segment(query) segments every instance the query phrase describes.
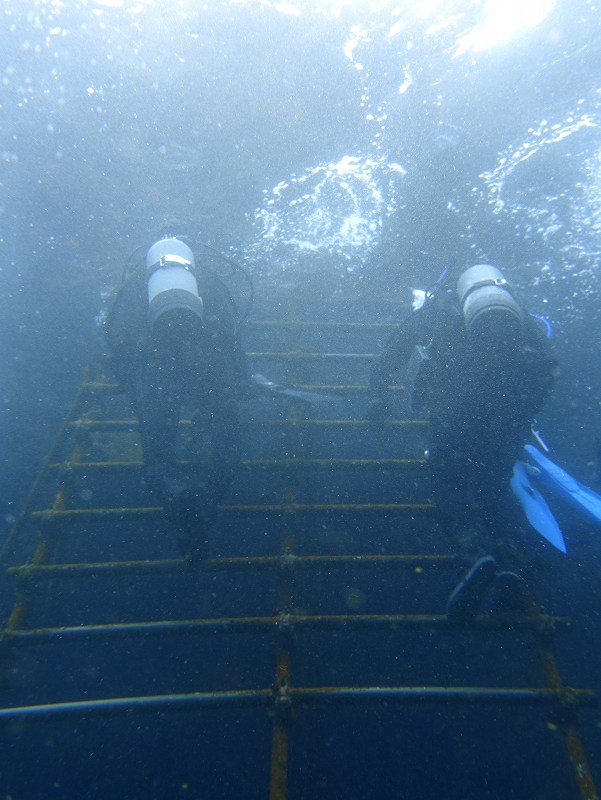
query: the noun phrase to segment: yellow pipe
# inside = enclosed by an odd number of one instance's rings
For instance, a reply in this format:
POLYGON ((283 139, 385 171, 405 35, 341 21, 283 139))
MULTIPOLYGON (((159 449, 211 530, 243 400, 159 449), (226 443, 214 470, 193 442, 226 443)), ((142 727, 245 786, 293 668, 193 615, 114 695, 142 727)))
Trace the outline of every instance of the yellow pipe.
MULTIPOLYGON (((282 503, 276 504, 242 505, 224 505, 220 507, 220 511, 233 512, 249 512, 266 513, 279 512, 283 513, 313 511, 338 512, 354 511, 358 512, 369 511, 385 511, 430 510, 434 505, 427 503, 351 504, 322 504, 282 503)), ((151 506, 147 507, 116 507, 56 510, 52 509, 45 509, 32 512, 31 517, 50 521, 56 518, 94 516, 129 516, 155 514, 163 510, 161 506, 151 506)))
MULTIPOLYGON (((428 426, 428 420, 422 419, 397 419, 384 422, 372 422, 368 420, 348 419, 306 419, 296 418, 292 420, 284 419, 252 420, 248 421, 245 426, 251 428, 304 426, 309 427, 327 426, 332 427, 387 427, 428 426)), ((138 425, 137 417, 128 419, 114 419, 98 420, 80 419, 70 422, 71 426, 77 428, 86 428, 94 430, 111 429, 136 429, 138 425)), ((192 424, 191 419, 181 419, 179 425, 188 426, 192 424)))
MULTIPOLYGON (((249 459, 242 461, 242 467, 273 467, 316 466, 377 466, 390 467, 410 465, 426 465, 426 460, 422 458, 373 459, 331 458, 318 459, 304 458, 290 458, 288 459, 249 459)), ((80 469, 139 468, 143 467, 143 461, 133 461, 91 461, 74 464, 67 462, 57 462, 49 465, 49 469, 62 469, 68 466, 80 469)), ((184 466, 209 463, 205 460, 192 461, 181 460, 176 463, 184 466)))
MULTIPOLYGON (((286 635, 293 631, 354 631, 371 629, 382 630, 417 630, 435 632, 458 631, 449 623, 446 614, 381 614, 301 615, 282 613, 278 616, 205 618, 162 620, 53 627, 32 629, 15 628, 9 631, 10 639, 19 643, 34 643, 38 641, 55 639, 62 642, 71 639, 99 637, 123 637, 156 635, 238 633, 259 633, 274 629, 286 635)), ((467 631, 519 631, 523 633, 537 633, 543 626, 567 627, 565 618, 553 618, 542 615, 539 619, 526 616, 516 619, 481 615, 461 629, 467 631)), ((545 687, 567 700, 574 700, 584 692, 589 697, 594 698, 594 693, 585 690, 545 687)))
MULTIPOLYGON (((324 686, 320 687, 293 687, 290 692, 292 702, 308 707, 335 702, 341 703, 376 702, 381 706, 390 703, 421 704, 425 702, 486 703, 503 703, 511 705, 531 707, 543 705, 556 705, 561 702, 561 695, 550 689, 531 687, 503 688, 480 686, 324 686)), ((63 718, 71 715, 80 718, 91 718, 99 714, 110 715, 141 710, 164 713, 181 711, 194 708, 234 706, 238 707, 265 706, 273 696, 273 689, 260 689, 121 697, 0 708, 0 721, 31 718, 63 718)), ((590 704, 590 697, 584 692, 582 698, 584 703, 590 704)), ((585 800, 596 800, 594 796, 585 800)))

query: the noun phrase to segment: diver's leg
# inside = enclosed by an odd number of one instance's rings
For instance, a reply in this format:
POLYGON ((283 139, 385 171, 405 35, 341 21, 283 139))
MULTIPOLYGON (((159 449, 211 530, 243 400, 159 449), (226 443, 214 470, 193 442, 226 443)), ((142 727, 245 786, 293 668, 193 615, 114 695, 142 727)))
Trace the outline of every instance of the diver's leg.
POLYGON ((431 440, 428 463, 430 468, 431 490, 431 497, 434 507, 436 520, 444 536, 447 540, 450 552, 456 554, 463 565, 470 565, 479 557, 486 554, 482 549, 478 530, 478 518, 471 502, 469 462, 458 449, 440 436, 435 428, 431 440))
POLYGON ((211 417, 212 457, 207 481, 209 494, 215 502, 219 502, 231 484, 241 462, 241 440, 238 403, 236 399, 231 395, 227 397, 222 397, 217 408, 214 408, 211 417))
POLYGON ((149 487, 163 499, 170 493, 177 492, 176 443, 180 412, 180 395, 176 384, 167 371, 152 363, 143 365, 136 375, 136 409, 139 421, 139 428, 144 459, 145 476, 149 487))
POLYGON ((457 555, 463 574, 448 598, 446 609, 449 621, 455 624, 468 622, 478 614, 488 591, 494 581, 497 568, 495 559, 487 550, 488 543, 482 535, 482 522, 478 508, 474 506, 473 484, 474 478, 473 461, 468 451, 459 449, 459 443, 464 444, 459 436, 449 435, 448 425, 440 428, 434 425, 430 455, 432 495, 439 524, 449 541, 451 551, 457 555))
POLYGON ((181 499, 178 530, 180 548, 184 557, 193 562, 201 560, 206 552, 208 532, 214 523, 217 513, 218 506, 234 477, 241 461, 241 441, 238 402, 234 387, 227 379, 228 374, 226 370, 219 371, 220 384, 215 379, 207 384, 213 388, 205 393, 205 414, 202 415, 204 424, 209 427, 211 443, 209 465, 204 475, 197 478, 181 499))
POLYGON ((519 507, 510 489, 510 481, 513 465, 512 455, 500 442, 494 451, 482 449, 473 452, 470 458, 471 487, 479 521, 478 530, 478 552, 486 555, 475 560, 474 566, 468 571, 449 599, 447 607, 449 619, 470 619, 461 608, 459 616, 455 615, 454 602, 462 594, 462 585, 467 598, 464 608, 472 607, 472 616, 480 610, 486 598, 486 605, 492 612, 513 613, 523 610, 525 594, 525 583, 521 576, 523 564, 520 551, 524 538, 521 531, 519 507), (468 598, 471 590, 473 602, 468 598), (471 582, 473 589, 468 589, 471 582))

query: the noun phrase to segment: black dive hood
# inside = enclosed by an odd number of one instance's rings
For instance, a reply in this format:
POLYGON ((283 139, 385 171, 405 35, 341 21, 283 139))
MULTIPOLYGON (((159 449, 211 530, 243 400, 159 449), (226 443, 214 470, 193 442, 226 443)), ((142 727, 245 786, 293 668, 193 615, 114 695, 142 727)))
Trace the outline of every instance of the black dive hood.
POLYGON ((185 318, 192 315, 201 323, 203 318, 203 302, 199 295, 197 282, 194 271, 195 267, 194 255, 189 247, 183 242, 175 238, 165 238, 156 242, 148 251, 146 259, 146 269, 148 293, 148 319, 152 330, 159 318, 178 316, 185 318))
POLYGON ((457 282, 457 292, 467 334, 471 336, 482 329, 482 325, 516 330, 521 330, 524 320, 524 313, 512 294, 508 284, 500 270, 493 266, 485 264, 479 264, 469 268, 462 273, 457 282))

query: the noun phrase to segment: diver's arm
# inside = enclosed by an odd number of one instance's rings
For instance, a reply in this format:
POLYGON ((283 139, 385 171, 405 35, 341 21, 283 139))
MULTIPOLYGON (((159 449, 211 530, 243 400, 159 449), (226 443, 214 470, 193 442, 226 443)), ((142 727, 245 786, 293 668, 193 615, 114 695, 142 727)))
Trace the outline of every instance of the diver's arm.
POLYGON ((558 370, 558 360, 552 341, 541 332, 540 328, 529 320, 527 324, 526 335, 526 342, 524 350, 525 362, 523 366, 524 374, 530 378, 529 394, 528 401, 533 416, 542 409, 544 403, 551 393, 558 370))
POLYGON ((135 406, 139 424, 139 432, 143 451, 145 478, 148 485, 163 500, 169 497, 172 490, 171 483, 176 475, 176 440, 180 416, 181 396, 181 388, 178 381, 173 379, 165 365, 153 359, 149 352, 134 366, 135 406))
POLYGON ((408 326, 403 325, 399 330, 395 331, 386 344, 383 351, 378 358, 372 365, 370 374, 369 387, 372 394, 378 395, 391 385, 395 373, 407 363, 417 342, 408 326))
POLYGON ((110 356, 113 371, 118 382, 133 395, 134 389, 133 366, 138 357, 143 346, 147 328, 147 297, 144 284, 136 278, 130 278, 119 290, 110 308, 104 326, 105 337, 110 356))
POLYGON ((387 389, 392 384, 395 373, 406 366, 416 345, 423 339, 425 315, 422 308, 411 313, 388 340, 381 354, 371 367, 369 382, 369 389, 370 399, 366 415, 369 419, 376 420, 384 418, 390 414, 387 402, 387 389))

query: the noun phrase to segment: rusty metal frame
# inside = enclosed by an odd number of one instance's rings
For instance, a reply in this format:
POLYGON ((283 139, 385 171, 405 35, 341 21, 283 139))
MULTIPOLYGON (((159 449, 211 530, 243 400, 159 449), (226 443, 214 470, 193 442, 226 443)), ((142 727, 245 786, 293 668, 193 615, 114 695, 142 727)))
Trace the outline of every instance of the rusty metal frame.
MULTIPOLYGON (((265 505, 225 505, 222 510, 231 514, 261 513, 281 515, 281 553, 271 556, 209 559, 204 569, 266 571, 275 575, 278 583, 278 604, 274 616, 167 620, 31 629, 23 628, 31 586, 77 577, 105 575, 172 574, 189 569, 181 560, 56 564, 46 562, 62 520, 101 517, 146 517, 160 513, 160 507, 76 509, 66 507, 70 486, 80 470, 112 470, 140 468, 140 462, 83 462, 82 437, 95 430, 136 430, 136 420, 101 420, 78 416, 85 392, 110 391, 114 385, 85 378, 68 416, 44 462, 4 553, 21 531, 24 521, 33 520, 37 526, 37 541, 30 563, 8 567, 8 575, 16 584, 16 601, 2 632, 2 642, 20 646, 85 638, 134 636, 140 634, 230 633, 274 630, 276 646, 273 686, 256 689, 112 698, 14 707, 0 709, 0 721, 141 712, 172 712, 229 706, 266 708, 273 719, 269 800, 285 800, 288 793, 289 736, 296 708, 335 703, 480 703, 547 708, 560 728, 580 799, 599 800, 578 730, 577 709, 595 704, 594 692, 565 686, 551 649, 553 633, 570 628, 570 619, 545 615, 532 603, 524 616, 510 621, 479 616, 468 628, 477 631, 511 630, 535 637, 547 685, 539 687, 438 686, 338 686, 300 687, 293 684, 293 660, 294 632, 306 630, 425 630, 434 632, 453 630, 445 615, 389 614, 302 615, 294 613, 294 584, 297 571, 315 569, 405 568, 425 570, 450 563, 452 556, 414 555, 307 556, 295 554, 296 516, 297 512, 386 513, 402 510, 430 511, 428 503, 298 503, 296 499, 304 468, 325 465, 398 468, 423 463, 423 459, 304 459, 295 439, 303 428, 331 426, 364 427, 373 424, 362 420, 307 420, 297 417, 292 403, 286 419, 255 423, 257 427, 280 427, 287 437, 287 459, 248 460, 248 468, 294 468, 280 503, 265 505), (33 509, 43 478, 57 472, 59 482, 50 508, 33 509), (69 458, 57 463, 56 454, 73 431, 76 437, 69 458)), ((306 362, 327 359, 366 359, 370 354, 309 353, 295 351, 252 354, 258 358, 283 359, 293 370, 291 382, 301 387, 320 388, 303 380, 295 371, 306 362)), ((386 424, 393 427, 427 424, 424 420, 397 420, 386 424)), ((365 386, 328 386, 341 391, 366 390, 365 386)))

